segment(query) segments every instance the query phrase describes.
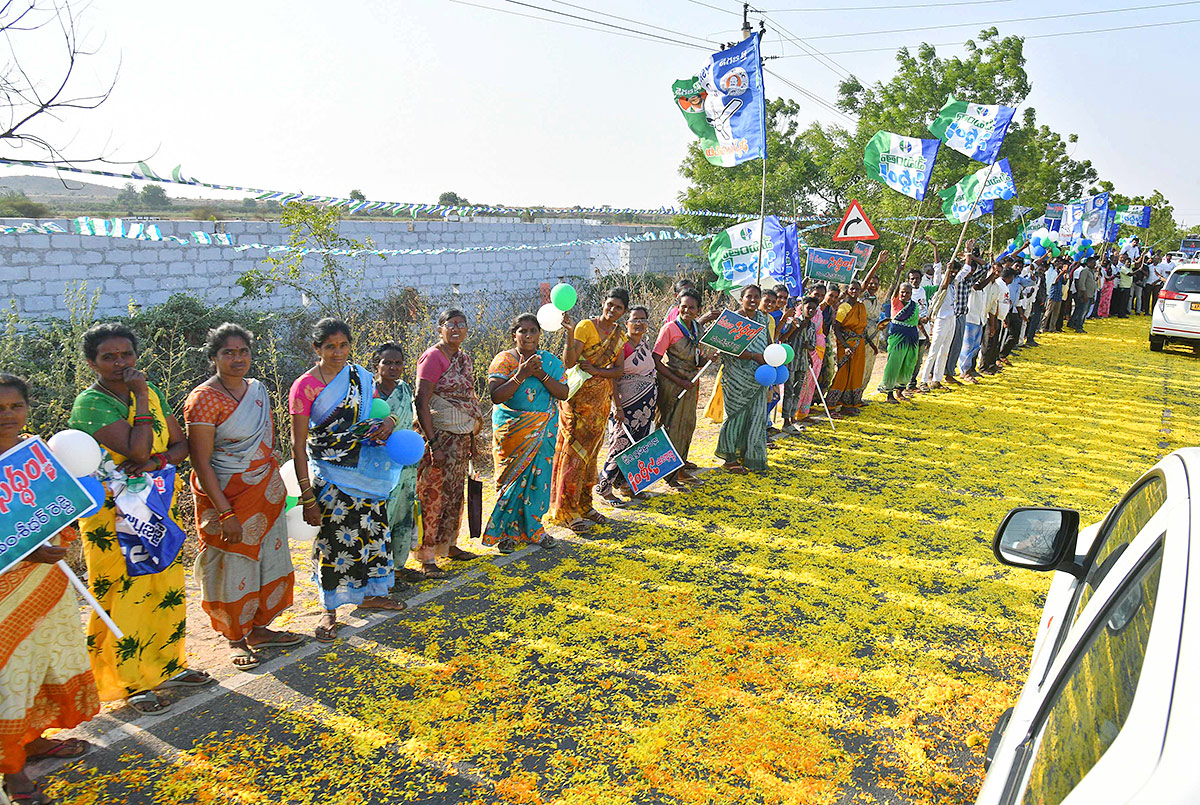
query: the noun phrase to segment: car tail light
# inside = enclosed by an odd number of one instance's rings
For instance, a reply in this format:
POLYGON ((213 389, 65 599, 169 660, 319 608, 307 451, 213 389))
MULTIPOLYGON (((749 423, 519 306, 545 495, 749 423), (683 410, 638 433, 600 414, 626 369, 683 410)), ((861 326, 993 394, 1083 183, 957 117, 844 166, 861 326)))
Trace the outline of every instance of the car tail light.
POLYGON ((1164 290, 1159 292, 1159 298, 1162 300, 1187 300, 1187 294, 1174 291, 1164 290))

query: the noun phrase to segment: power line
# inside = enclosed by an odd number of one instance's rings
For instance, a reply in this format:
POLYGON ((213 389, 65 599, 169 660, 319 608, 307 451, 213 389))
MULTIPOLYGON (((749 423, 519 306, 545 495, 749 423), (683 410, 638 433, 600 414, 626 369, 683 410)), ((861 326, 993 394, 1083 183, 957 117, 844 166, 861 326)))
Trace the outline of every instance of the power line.
POLYGON ((582 6, 562 0, 549 0, 552 2, 579 10, 593 13, 605 17, 669 33, 704 42, 709 46, 718 44, 704 37, 699 37, 684 33, 676 29, 660 26, 582 6))
POLYGON ((782 13, 802 13, 857 11, 889 11, 895 9, 904 9, 967 6, 985 5, 999 3, 1012 2, 1012 0, 956 0, 952 2, 921 3, 907 4, 897 4, 885 6, 839 6, 816 8, 791 8, 768 10, 763 10, 763 13, 777 14, 782 13))
POLYGON ((857 123, 857 119, 839 109, 831 102, 812 92, 774 71, 770 70, 764 70, 779 81, 825 109, 839 116, 851 124, 857 123))
POLYGON ((676 46, 680 46, 708 51, 709 47, 693 43, 674 40, 667 40, 663 37, 648 38, 650 35, 639 32, 627 33, 588 26, 511 10, 462 0, 447 0, 452 3, 510 15, 578 29, 649 42, 676 46))
MULTIPOLYGON (((1133 30, 1187 24, 1200 23, 1200 19, 1183 20, 1121 26, 1108 28, 1061 32, 1045 34, 1034 34, 1021 37, 1023 39, 1039 39, 1133 30)), ((826 55, 842 55, 881 52, 894 52, 903 47, 915 47, 908 45, 895 45, 883 47, 834 51, 826 55)), ((964 42, 931 43, 930 47, 956 47, 965 44, 964 42)), ((781 55, 774 58, 794 58, 812 56, 807 53, 781 55)))
POLYGON ((901 33, 952 28, 998 25, 1014 23, 1079 17, 1187 6, 1200 4, 1200 0, 1185 0, 1181 2, 1175 2, 1150 5, 1088 11, 989 21, 947 24, 906 28, 844 33, 828 34, 808 37, 813 40, 901 33))

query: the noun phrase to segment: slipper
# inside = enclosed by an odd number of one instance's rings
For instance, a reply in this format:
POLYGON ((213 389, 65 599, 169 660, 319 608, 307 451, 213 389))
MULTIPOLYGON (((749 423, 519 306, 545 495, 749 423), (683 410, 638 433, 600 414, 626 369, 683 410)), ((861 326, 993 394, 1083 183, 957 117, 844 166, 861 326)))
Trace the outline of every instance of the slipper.
POLYGON ((278 632, 271 638, 263 642, 251 643, 247 637, 247 642, 251 649, 266 648, 280 648, 293 647, 304 643, 304 638, 300 635, 289 632, 278 632))
POLYGON ((426 574, 421 571, 403 567, 397 571, 397 575, 404 581, 409 582, 419 582, 425 580, 426 574))
POLYGON ((126 698, 125 703, 141 715, 155 715, 162 714, 170 708, 170 703, 163 700, 152 690, 145 690, 126 698))
POLYGON ((449 573, 440 569, 436 564, 427 564, 423 566, 423 574, 426 579, 444 579, 449 577, 449 573))
POLYGON ((613 508, 621 508, 627 502, 615 496, 610 497, 604 496, 600 496, 604 503, 613 508))
POLYGON ((565 526, 566 528, 574 533, 579 533, 590 529, 595 524, 591 521, 583 518, 578 518, 565 526))
POLYGON ((330 626, 319 625, 314 628, 314 636, 317 642, 322 643, 330 643, 334 642, 338 630, 342 624, 337 622, 330 626))
POLYGON ((743 467, 739 465, 734 464, 725 466, 724 469, 732 473, 741 475, 742 474, 746 474, 747 470, 743 467))
POLYGON ((260 658, 250 649, 239 647, 231 648, 231 662, 236 669, 243 670, 249 670, 257 667, 260 663, 260 658))
POLYGON ((479 558, 478 555, 470 552, 459 549, 456 551, 449 553, 448 558, 454 561, 471 561, 479 558))
POLYGON ((26 755, 26 762, 33 762, 44 759, 58 759, 62 760, 80 758, 91 749, 90 742, 72 737, 61 741, 52 741, 52 747, 44 752, 26 755))
POLYGON ((8 800, 14 803, 32 803, 35 805, 52 805, 56 802, 48 796, 44 791, 40 783, 34 782, 34 788, 29 791, 23 792, 13 792, 6 785, 5 790, 8 800))
POLYGON ((600 513, 594 509, 593 509, 584 515, 585 519, 597 524, 603 525, 612 522, 609 518, 600 513))
POLYGON ((215 683, 215 679, 203 671, 187 669, 165 681, 158 686, 158 689, 202 687, 215 683))
POLYGON ((385 598, 379 603, 369 604, 365 601, 357 607, 359 609, 369 611, 403 611, 407 609, 407 604, 403 601, 397 601, 385 598))

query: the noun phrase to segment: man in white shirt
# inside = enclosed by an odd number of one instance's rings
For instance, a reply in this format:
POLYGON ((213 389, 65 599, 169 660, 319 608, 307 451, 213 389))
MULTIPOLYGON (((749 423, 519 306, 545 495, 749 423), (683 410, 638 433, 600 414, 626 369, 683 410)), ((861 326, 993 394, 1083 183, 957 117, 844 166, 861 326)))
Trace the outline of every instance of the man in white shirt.
POLYGON ((955 314, 953 292, 951 288, 952 281, 964 268, 953 261, 943 274, 941 263, 935 263, 935 276, 939 281, 939 288, 930 303, 930 314, 933 318, 929 349, 920 374, 919 392, 926 393, 932 389, 943 388, 941 381, 945 374, 946 363, 956 327, 957 318, 955 314))
POLYGON ((908 271, 908 281, 913 287, 911 300, 917 305, 919 318, 918 335, 918 353, 914 368, 913 374, 906 384, 909 391, 916 391, 922 361, 927 353, 929 341, 927 332, 929 325, 929 299, 926 289, 926 275, 920 270, 915 268, 908 271))
POLYGON ((1152 312, 1159 295, 1175 266, 1164 253, 1159 259, 1159 263, 1149 265, 1149 272, 1144 290, 1146 301, 1147 312, 1152 312))
POLYGON ((978 357, 983 346, 984 330, 988 321, 987 311, 989 289, 1001 266, 997 263, 981 281, 982 285, 974 284, 969 296, 963 343, 958 362, 958 367, 964 381, 973 384, 978 382, 978 357))
POLYGON ((1139 238, 1135 235, 1121 250, 1121 255, 1128 255, 1131 261, 1136 261, 1141 255, 1140 243, 1139 238))

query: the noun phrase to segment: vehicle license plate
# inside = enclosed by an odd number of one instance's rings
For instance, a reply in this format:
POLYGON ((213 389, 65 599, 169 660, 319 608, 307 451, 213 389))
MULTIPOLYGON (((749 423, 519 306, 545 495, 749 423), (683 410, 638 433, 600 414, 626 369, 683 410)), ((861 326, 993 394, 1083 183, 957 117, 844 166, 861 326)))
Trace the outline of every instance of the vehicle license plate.
POLYGON ((1200 311, 1200 302, 1190 302, 1190 311, 1200 311))

